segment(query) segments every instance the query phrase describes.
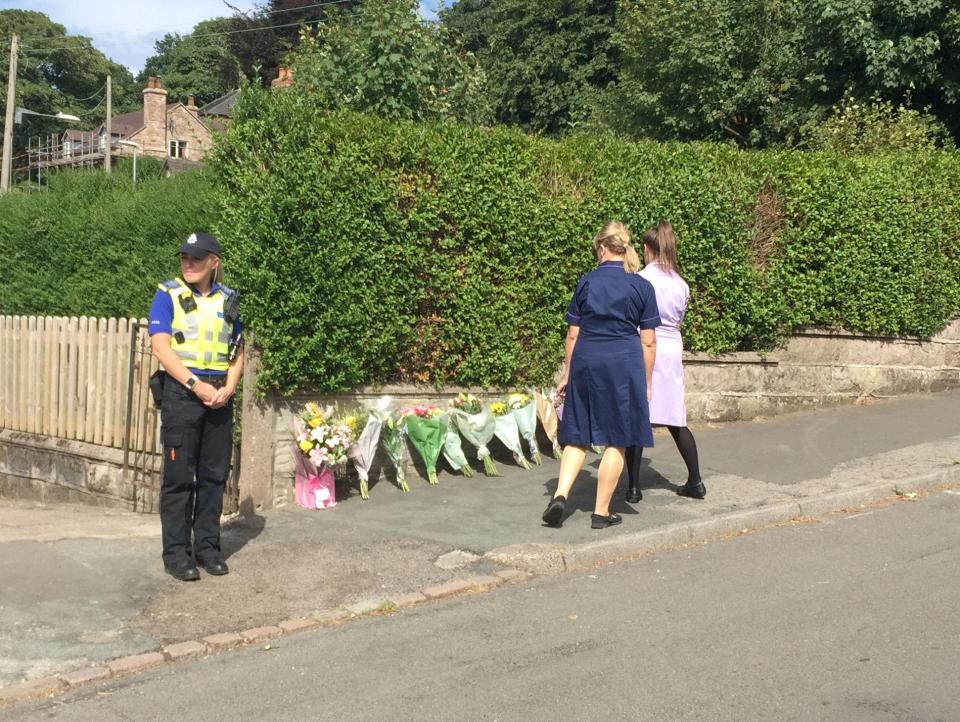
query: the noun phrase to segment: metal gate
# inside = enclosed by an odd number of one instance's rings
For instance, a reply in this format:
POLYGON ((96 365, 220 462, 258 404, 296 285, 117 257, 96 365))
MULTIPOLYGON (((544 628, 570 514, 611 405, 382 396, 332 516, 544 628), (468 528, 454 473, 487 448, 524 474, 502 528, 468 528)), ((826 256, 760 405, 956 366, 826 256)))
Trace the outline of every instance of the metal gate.
MULTIPOLYGON (((149 378, 160 366, 152 353, 147 322, 139 321, 131 324, 129 343, 130 352, 126 391, 125 431, 123 449, 123 475, 125 483, 130 484, 135 511, 159 513, 160 488, 163 474, 164 456, 160 435, 160 415, 154 404, 149 389, 149 378)), ((236 513, 239 505, 239 462, 240 456, 239 435, 240 423, 239 404, 235 404, 234 419, 235 435, 230 469, 224 491, 223 514, 236 513)))

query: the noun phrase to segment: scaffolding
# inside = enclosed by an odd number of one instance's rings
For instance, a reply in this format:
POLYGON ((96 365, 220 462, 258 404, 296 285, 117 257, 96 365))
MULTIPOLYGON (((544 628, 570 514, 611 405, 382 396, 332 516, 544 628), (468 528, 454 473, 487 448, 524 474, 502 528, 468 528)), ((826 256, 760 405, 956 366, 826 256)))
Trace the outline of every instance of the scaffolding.
MULTIPOLYGON (((50 172, 65 167, 93 168, 102 166, 105 156, 105 137, 95 132, 91 131, 72 136, 68 133, 61 136, 52 135, 29 139, 26 151, 27 164, 15 170, 22 171, 26 169, 31 186, 36 180, 37 187, 42 188, 45 180, 50 172)), ((115 138, 111 146, 117 145, 115 138)))

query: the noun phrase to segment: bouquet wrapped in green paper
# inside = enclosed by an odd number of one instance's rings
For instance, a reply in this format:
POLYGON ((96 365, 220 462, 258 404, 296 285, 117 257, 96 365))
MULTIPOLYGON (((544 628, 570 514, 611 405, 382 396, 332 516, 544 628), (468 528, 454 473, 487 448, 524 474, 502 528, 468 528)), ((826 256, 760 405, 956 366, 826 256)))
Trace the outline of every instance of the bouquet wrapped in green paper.
POLYGON ((447 421, 441 409, 434 406, 418 406, 410 408, 401 409, 400 413, 404 420, 407 437, 420 455, 426 467, 429 482, 432 486, 438 483, 436 464, 444 445, 444 440, 447 429, 447 421))

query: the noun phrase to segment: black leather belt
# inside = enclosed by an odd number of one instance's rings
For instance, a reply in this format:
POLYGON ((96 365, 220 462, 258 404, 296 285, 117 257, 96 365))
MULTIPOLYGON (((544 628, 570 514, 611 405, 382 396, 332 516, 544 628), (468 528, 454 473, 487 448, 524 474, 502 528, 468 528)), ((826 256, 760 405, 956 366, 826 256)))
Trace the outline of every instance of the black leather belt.
POLYGON ((214 375, 197 373, 196 375, 200 381, 209 384, 218 389, 224 387, 226 383, 226 375, 214 375))

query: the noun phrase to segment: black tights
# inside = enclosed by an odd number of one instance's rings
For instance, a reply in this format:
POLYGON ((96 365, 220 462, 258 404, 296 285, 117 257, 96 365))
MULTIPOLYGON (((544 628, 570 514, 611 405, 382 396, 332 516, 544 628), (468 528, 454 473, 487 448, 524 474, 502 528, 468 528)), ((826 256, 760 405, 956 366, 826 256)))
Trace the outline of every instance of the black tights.
MULTIPOLYGON (((687 427, 666 426, 675 442, 679 452, 687 467, 688 473, 687 483, 693 485, 701 482, 699 467, 697 446, 693 435, 687 427)), ((629 481, 629 489, 637 488, 642 457, 643 447, 628 447, 626 451, 626 463, 629 481)))

